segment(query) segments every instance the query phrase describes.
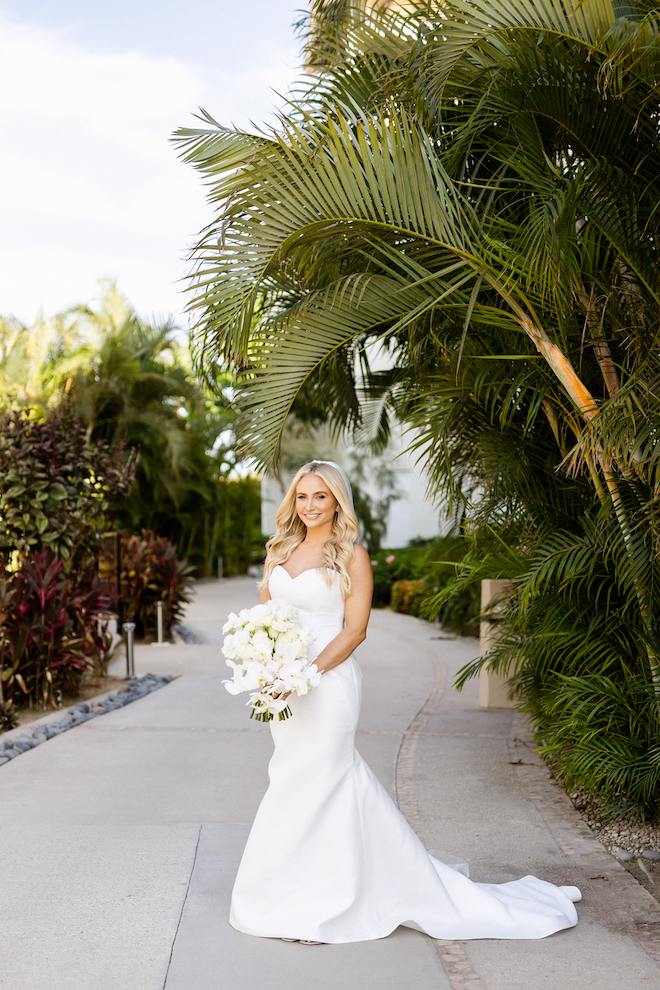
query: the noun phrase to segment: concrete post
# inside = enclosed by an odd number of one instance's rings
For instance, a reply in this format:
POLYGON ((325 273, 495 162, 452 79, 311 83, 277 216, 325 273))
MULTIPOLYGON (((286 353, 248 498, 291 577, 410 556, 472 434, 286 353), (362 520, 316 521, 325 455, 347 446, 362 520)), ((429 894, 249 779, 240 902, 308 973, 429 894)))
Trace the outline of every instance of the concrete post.
MULTIPOLYGON (((515 703, 508 696, 508 677, 482 667, 480 672, 479 695, 480 708, 515 708, 515 703)), ((506 595, 510 582, 504 580, 484 579, 481 583, 481 610, 484 611, 494 599, 499 599, 506 595)), ((495 642, 498 635, 498 627, 496 622, 486 622, 482 621, 480 627, 480 655, 484 656, 495 642)), ((495 618, 497 614, 498 607, 490 614, 495 618)))

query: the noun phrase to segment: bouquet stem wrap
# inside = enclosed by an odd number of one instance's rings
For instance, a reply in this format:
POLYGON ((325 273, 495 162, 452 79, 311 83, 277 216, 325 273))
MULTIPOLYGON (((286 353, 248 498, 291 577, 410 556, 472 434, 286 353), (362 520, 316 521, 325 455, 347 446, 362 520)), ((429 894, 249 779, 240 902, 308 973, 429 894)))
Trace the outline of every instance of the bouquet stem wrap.
POLYGON ((251 693, 247 703, 251 710, 250 717, 260 721, 270 721, 276 714, 281 721, 292 715, 284 695, 294 693, 301 697, 320 683, 321 675, 316 666, 308 661, 308 650, 316 634, 299 622, 297 609, 283 601, 271 600, 266 603, 242 610, 239 614, 231 613, 223 629, 225 636, 222 649, 227 665, 233 669, 233 678, 223 681, 230 694, 251 693))

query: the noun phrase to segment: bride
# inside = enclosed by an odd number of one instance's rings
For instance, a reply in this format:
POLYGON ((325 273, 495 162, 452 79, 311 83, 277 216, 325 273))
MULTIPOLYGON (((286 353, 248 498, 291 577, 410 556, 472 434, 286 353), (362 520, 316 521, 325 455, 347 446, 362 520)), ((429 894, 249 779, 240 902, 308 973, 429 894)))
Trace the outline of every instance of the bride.
POLYGON ((270 786, 259 807, 236 878, 229 923, 243 933, 311 944, 352 942, 386 937, 401 924, 443 939, 503 938, 528 939, 543 937, 578 923, 574 904, 581 896, 577 887, 559 887, 531 876, 499 885, 475 883, 430 855, 354 747, 361 695, 361 673, 352 651, 365 639, 374 581, 367 551, 356 543, 358 529, 350 486, 341 468, 332 462, 317 460, 300 467, 277 513, 275 536, 269 541, 260 601, 281 599, 298 608, 300 621, 318 634, 310 654, 323 674, 320 685, 306 696, 289 696, 291 719, 270 721, 275 750, 269 765, 270 786))

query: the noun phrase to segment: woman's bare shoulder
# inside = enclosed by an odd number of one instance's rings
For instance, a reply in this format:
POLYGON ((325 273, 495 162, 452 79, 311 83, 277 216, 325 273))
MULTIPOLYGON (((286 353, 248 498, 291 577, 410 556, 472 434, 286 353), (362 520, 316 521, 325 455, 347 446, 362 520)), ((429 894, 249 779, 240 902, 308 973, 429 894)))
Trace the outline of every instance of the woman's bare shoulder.
POLYGON ((370 556, 366 548, 359 544, 355 543, 353 544, 354 554, 354 558, 352 562, 352 566, 356 566, 360 569, 367 568, 371 570, 370 556))

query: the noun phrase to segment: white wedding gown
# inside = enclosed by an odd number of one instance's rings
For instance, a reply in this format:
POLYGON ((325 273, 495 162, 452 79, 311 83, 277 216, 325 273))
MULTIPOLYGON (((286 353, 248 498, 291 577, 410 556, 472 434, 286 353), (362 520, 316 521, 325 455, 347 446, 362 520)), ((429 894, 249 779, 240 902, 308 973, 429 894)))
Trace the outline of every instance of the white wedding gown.
MULTIPOLYGON (((259 807, 236 878, 229 921, 236 930, 252 935, 339 943, 384 938, 402 924, 439 938, 460 940, 480 938, 529 939, 544 937, 578 923, 573 900, 580 896, 576 887, 561 888, 531 876, 503 884, 478 884, 431 856, 354 747, 361 695, 361 671, 353 656, 323 675, 320 685, 306 696, 290 698, 291 719, 270 722, 275 750, 269 765, 270 786, 259 807)), ((301 622, 317 631, 317 639, 311 650, 314 657, 342 630, 345 609, 337 576, 330 587, 316 570, 308 570, 292 579, 282 566, 274 568, 269 585, 271 596, 298 607, 301 622)))

